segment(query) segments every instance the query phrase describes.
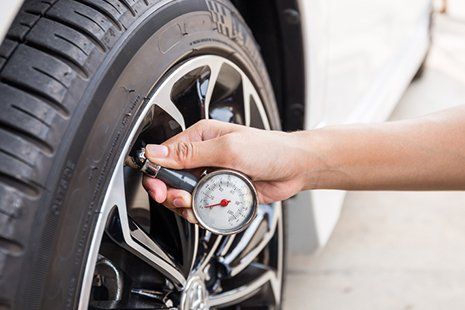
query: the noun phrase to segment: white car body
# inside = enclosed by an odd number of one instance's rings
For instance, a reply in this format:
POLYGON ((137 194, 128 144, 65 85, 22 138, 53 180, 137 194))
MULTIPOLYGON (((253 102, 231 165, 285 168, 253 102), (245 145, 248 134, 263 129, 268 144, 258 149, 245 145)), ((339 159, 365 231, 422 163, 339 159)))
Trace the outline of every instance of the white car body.
MULTIPOLYGON (((304 25, 304 32, 306 64, 306 112, 305 123, 306 129, 310 129, 340 123, 380 122, 387 119, 422 63, 429 47, 429 31, 431 11, 431 0, 413 0, 409 1, 395 0, 353 0, 349 1, 333 0, 299 0, 300 8, 304 25)), ((290 235, 316 236, 313 240, 291 238, 290 243, 291 251, 307 253, 327 242, 338 219, 345 195, 344 191, 321 190, 301 193, 297 205, 290 207, 290 235)))
POLYGON ((7 32, 17 13, 20 8, 23 1, 21 0, 10 0, 8 1, 2 1, 0 5, 0 40, 4 40, 3 39, 7 32))
MULTIPOLYGON (((299 0, 299 6, 304 37, 306 84, 306 104, 305 127, 309 129, 337 123, 376 122, 386 120, 422 62, 429 46, 429 24, 431 8, 431 0, 353 0, 349 1, 335 0, 299 0)), ((299 204, 290 208, 291 236, 293 232, 315 235, 315 240, 291 240, 291 249, 297 249, 301 252, 307 252, 326 243, 338 219, 345 193, 341 191, 315 191, 302 193, 299 204)), ((7 0, 0 3, 0 40, 2 40, 22 4, 23 0, 7 0)))

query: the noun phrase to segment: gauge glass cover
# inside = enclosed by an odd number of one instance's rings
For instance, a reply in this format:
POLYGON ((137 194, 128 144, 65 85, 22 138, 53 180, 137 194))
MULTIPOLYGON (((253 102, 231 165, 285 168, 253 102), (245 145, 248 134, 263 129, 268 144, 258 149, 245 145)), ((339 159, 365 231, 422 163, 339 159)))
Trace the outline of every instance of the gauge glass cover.
POLYGON ((245 176, 234 171, 224 170, 219 170, 206 175, 199 182, 193 194, 193 208, 196 218, 203 227, 215 233, 222 234, 229 234, 236 233, 244 229, 251 221, 255 215, 257 204, 257 197, 255 189, 249 179, 245 176))

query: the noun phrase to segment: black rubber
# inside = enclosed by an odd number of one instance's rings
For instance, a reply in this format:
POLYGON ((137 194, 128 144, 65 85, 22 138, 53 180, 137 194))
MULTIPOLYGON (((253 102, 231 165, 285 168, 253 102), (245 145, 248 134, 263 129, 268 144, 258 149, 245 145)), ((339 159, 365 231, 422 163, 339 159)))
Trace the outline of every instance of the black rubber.
POLYGON ((81 279, 94 226, 110 175, 129 129, 153 87, 167 70, 179 61, 198 54, 215 53, 232 59, 251 75, 264 101, 273 129, 279 129, 279 119, 270 83, 257 46, 249 30, 230 2, 219 0, 180 0, 167 2, 158 0, 30 0, 24 4, 0 49, 0 201, 0 309, 73 309, 77 306, 81 279), (200 26, 210 28, 197 31, 200 26))
POLYGON ((157 174, 157 178, 161 180, 170 186, 175 188, 184 190, 188 192, 192 193, 194 189, 198 182, 198 179, 193 175, 185 171, 176 170, 167 168, 161 167, 157 174))

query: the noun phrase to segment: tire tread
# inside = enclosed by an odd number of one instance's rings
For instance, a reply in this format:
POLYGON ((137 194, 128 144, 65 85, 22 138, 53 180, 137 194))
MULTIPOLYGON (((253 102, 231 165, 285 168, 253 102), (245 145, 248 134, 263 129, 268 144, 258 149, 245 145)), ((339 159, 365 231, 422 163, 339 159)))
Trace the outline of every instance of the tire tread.
MULTIPOLYGON (((19 285, 18 273, 25 263, 25 255, 34 217, 38 209, 38 201, 45 193, 50 194, 54 189, 45 188, 49 169, 54 163, 54 157, 75 109, 93 74, 124 31, 153 4, 160 0, 26 0, 0 47, 0 103, 3 108, 0 119, 0 287, 5 288, 0 291, 0 309, 15 308, 18 300, 26 298, 16 296, 19 285)), ((238 42, 246 48, 245 44, 256 44, 241 21, 241 28, 228 29, 222 23, 224 19, 236 24, 238 16, 227 0, 204 0, 212 6, 210 12, 217 15, 218 30, 236 41, 246 37, 248 41, 238 42)), ((37 304, 31 304, 28 309, 39 308, 37 304)), ((29 295, 36 296, 39 292, 33 291, 29 295)))
MULTIPOLYGON (((0 268, 0 287, 6 287, 0 293, 0 309, 15 308, 18 279, 17 272, 21 270, 22 258, 27 249, 23 246, 27 241, 33 215, 38 210, 29 207, 47 190, 43 187, 46 181, 45 166, 50 166, 63 133, 63 129, 76 107, 80 93, 72 93, 82 89, 81 85, 85 85, 100 62, 121 34, 140 12, 133 8, 141 1, 97 0, 26 0, 2 43, 0 48, 0 103, 3 109, 0 115, 0 268)), ((144 0, 144 8, 148 4, 144 0)))

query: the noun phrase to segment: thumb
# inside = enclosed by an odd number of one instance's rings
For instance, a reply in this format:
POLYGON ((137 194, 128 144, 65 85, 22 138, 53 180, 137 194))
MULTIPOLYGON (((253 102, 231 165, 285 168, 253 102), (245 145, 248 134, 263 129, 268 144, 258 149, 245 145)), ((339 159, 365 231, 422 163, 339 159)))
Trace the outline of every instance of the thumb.
POLYGON ((165 167, 175 169, 187 169, 211 166, 220 166, 224 167, 225 159, 225 140, 220 136, 219 138, 195 142, 178 141, 167 145, 147 145, 145 156, 151 161, 165 167))

